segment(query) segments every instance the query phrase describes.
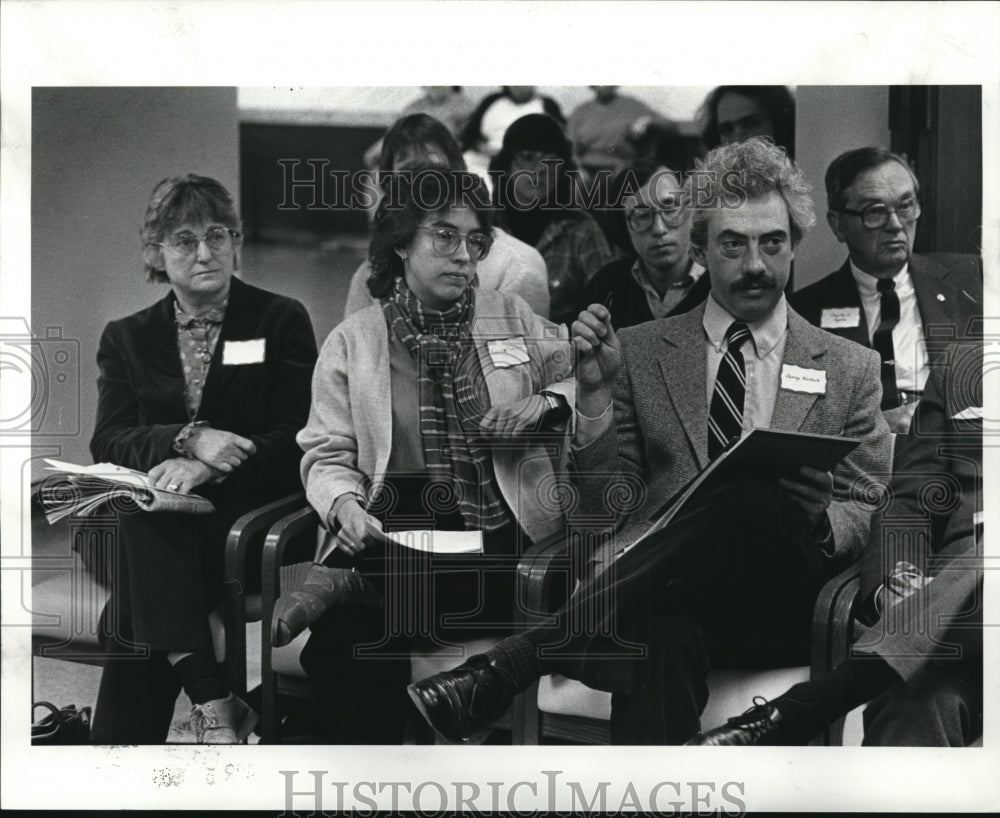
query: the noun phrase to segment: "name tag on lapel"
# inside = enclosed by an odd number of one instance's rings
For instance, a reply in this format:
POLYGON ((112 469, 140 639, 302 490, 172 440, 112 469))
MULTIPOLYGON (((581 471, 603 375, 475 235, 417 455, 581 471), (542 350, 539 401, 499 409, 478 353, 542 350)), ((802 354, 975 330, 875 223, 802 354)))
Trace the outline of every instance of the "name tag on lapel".
POLYGON ((494 367, 499 369, 512 367, 529 362, 530 358, 523 338, 519 336, 505 339, 487 341, 487 349, 494 367))
POLYGON ((983 407, 971 406, 953 415, 952 420, 979 420, 984 418, 983 407))
POLYGON ((854 328, 860 326, 860 307, 853 307, 827 308, 821 311, 820 323, 820 327, 824 329, 835 329, 854 328))
POLYGON ((826 371, 824 370, 806 368, 787 364, 783 364, 781 375, 781 388, 785 390, 810 394, 826 394, 826 371))
POLYGON ((243 341, 224 341, 222 365, 242 365, 262 363, 265 361, 265 354, 266 338, 261 338, 243 341))

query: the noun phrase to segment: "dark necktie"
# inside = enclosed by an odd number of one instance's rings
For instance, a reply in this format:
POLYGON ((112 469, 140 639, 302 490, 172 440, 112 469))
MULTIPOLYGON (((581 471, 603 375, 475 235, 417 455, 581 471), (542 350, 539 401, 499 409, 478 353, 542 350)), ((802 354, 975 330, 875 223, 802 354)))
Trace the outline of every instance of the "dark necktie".
POLYGON ((891 278, 877 280, 877 289, 881 296, 880 311, 880 322, 873 336, 873 348, 881 355, 881 378, 883 394, 881 406, 883 410, 894 408, 899 404, 895 370, 895 357, 892 333, 900 318, 900 306, 898 297, 895 291, 895 281, 891 278))
POLYGON ((740 348, 751 335, 745 323, 735 322, 726 331, 727 349, 719 367, 710 406, 708 424, 708 453, 710 461, 721 453, 732 438, 740 436, 742 432, 746 387, 746 375, 744 358, 740 348))

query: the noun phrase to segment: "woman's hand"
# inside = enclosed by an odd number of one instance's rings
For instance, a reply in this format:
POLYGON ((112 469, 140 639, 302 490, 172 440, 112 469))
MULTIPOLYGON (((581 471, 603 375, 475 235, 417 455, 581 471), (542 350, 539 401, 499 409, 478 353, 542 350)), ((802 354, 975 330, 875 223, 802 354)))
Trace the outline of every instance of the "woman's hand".
POLYGON ((195 429, 183 445, 196 459, 221 472, 228 474, 241 465, 256 451, 256 446, 251 440, 231 432, 204 427, 195 429))
POLYGON ((363 552, 368 546, 379 542, 382 526, 378 520, 367 513, 355 499, 349 499, 340 506, 336 518, 340 525, 337 535, 337 547, 342 551, 350 555, 355 556, 363 552))
POLYGON ((576 375, 578 386, 577 409, 587 417, 598 417, 611 402, 614 384, 621 365, 621 347, 610 321, 610 313, 604 305, 594 304, 581 313, 571 328, 572 341, 577 354, 576 375))
POLYGON ((515 402, 491 407, 480 422, 480 428, 486 436, 507 439, 518 437, 528 432, 534 432, 538 430, 549 409, 549 403, 542 395, 536 394, 515 402))
POLYGON ((149 471, 148 475, 154 487, 186 494, 196 487, 211 481, 217 477, 218 473, 209 466, 199 460, 178 457, 169 459, 159 464, 149 471))

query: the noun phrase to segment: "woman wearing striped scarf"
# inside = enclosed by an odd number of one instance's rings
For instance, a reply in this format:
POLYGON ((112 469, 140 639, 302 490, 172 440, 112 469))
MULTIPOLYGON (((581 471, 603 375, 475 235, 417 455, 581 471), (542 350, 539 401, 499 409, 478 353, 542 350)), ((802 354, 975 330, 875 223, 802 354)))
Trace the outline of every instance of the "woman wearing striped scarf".
POLYGON ((567 331, 539 317, 515 294, 476 289, 476 266, 492 245, 490 198, 480 178, 468 172, 427 169, 403 177, 378 209, 371 246, 369 290, 380 303, 349 316, 327 338, 315 373, 309 422, 296 438, 305 452, 301 469, 309 500, 323 520, 327 535, 307 584, 278 610, 288 612, 286 639, 304 623, 295 616, 307 609, 313 630, 301 660, 311 679, 321 732, 338 743, 396 743, 402 741, 411 645, 421 637, 451 644, 469 635, 468 629, 439 627, 444 614, 460 615, 464 622, 509 623, 517 556, 532 543, 563 531, 561 474, 568 419, 576 396, 567 331), (391 529, 482 531, 484 562, 453 572, 421 555, 385 545, 380 532, 391 529))

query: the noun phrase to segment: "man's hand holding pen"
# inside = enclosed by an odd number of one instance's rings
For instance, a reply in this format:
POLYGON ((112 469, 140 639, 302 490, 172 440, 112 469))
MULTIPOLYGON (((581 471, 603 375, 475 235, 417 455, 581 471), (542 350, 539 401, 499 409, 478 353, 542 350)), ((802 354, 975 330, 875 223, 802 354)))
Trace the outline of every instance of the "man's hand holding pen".
POLYGON ((576 373, 578 388, 577 408, 584 416, 593 417, 600 416, 611 402, 614 383, 621 366, 621 346, 610 321, 611 315, 607 307, 599 304, 591 304, 571 325, 571 335, 576 354, 576 373))

